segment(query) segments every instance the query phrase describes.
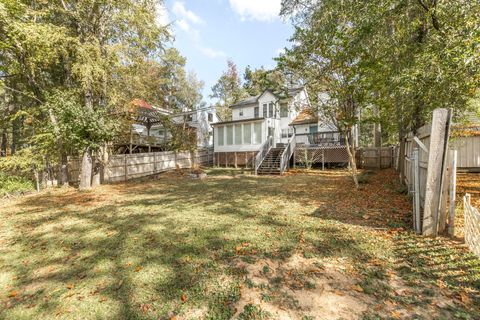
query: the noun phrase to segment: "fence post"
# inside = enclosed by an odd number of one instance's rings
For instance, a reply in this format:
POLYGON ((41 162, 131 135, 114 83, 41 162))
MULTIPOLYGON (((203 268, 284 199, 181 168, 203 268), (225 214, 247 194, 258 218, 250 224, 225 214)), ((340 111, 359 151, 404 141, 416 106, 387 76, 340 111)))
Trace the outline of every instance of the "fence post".
POLYGON ((422 234, 426 236, 436 236, 438 233, 438 229, 440 205, 440 196, 442 191, 443 181, 445 155, 448 139, 448 130, 450 114, 450 110, 446 109, 435 109, 433 114, 430 143, 429 157, 427 175, 425 199, 422 234))
POLYGON ((416 233, 419 234, 421 233, 421 219, 420 196, 420 185, 419 176, 420 178, 419 171, 420 170, 419 163, 419 149, 415 147, 412 152, 413 168, 412 172, 413 176, 412 180, 413 184, 412 186, 414 190, 414 225, 416 233))
POLYGON ((124 154, 124 170, 125 176, 124 181, 127 181, 127 175, 128 171, 126 170, 128 170, 127 161, 127 156, 128 155, 124 154))
POLYGON ((448 221, 448 234, 452 237, 453 237, 455 232, 454 228, 455 218, 456 187, 457 159, 457 150, 453 150, 451 154, 452 154, 451 170, 450 191, 449 189, 450 197, 450 201, 448 221))

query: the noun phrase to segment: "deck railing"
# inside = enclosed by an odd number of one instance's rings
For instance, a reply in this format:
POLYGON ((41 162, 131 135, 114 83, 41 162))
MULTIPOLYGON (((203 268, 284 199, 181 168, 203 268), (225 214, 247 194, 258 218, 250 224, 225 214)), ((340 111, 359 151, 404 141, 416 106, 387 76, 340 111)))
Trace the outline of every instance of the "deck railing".
POLYGON ((297 142, 309 145, 320 146, 341 146, 346 145, 346 139, 340 135, 340 137, 336 136, 326 136, 326 133, 322 132, 317 132, 319 133, 301 134, 297 135, 297 142))
POLYGON ((269 136, 266 141, 262 144, 259 150, 259 151, 255 157, 255 161, 254 166, 255 170, 255 174, 257 174, 258 170, 258 169, 266 156, 272 147, 273 145, 273 137, 269 136))
POLYGON ((289 163, 289 161, 294 152, 296 148, 296 138, 294 133, 287 146, 282 154, 281 158, 280 169, 280 174, 283 175, 283 174, 288 167, 289 163))

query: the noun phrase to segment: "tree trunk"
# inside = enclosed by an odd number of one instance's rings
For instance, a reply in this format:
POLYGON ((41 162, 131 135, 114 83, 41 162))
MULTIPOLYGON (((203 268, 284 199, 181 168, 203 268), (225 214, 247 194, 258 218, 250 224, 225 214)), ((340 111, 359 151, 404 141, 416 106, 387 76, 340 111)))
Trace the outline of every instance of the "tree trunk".
POLYGON ((19 122, 20 118, 16 118, 12 123, 12 141, 10 149, 11 155, 14 155, 17 149, 19 141, 20 129, 20 124, 19 122))
POLYGON ((404 139, 405 133, 404 129, 402 125, 400 125, 399 132, 399 141, 398 162, 398 167, 400 182, 402 184, 404 184, 405 178, 404 158, 405 148, 405 141, 404 139))
POLYGON ((382 146, 382 134, 381 125, 379 121, 380 116, 380 112, 378 106, 374 107, 374 113, 376 120, 376 121, 374 124, 374 145, 377 149, 378 148, 382 146))
POLYGON ((64 152, 62 152, 60 161, 59 180, 59 185, 62 186, 68 186, 69 182, 68 175, 68 158, 66 153, 64 152))
POLYGON ((101 155, 97 152, 94 163, 93 164, 92 181, 91 184, 92 188, 99 186, 101 183, 101 161, 99 160, 101 155))
POLYGON ((8 128, 4 127, 2 133, 2 138, 1 142, 0 155, 1 157, 5 157, 7 153, 8 140, 7 129, 8 128))
POLYGON ((92 160, 91 151, 88 147, 84 153, 82 159, 81 169, 80 180, 79 189, 82 190, 90 189, 91 188, 92 176, 92 160))
POLYGON ((346 147, 349 158, 351 172, 353 181, 354 181, 355 187, 357 189, 359 188, 358 177, 357 167, 356 162, 356 158, 355 160, 356 154, 355 143, 354 138, 352 134, 351 129, 347 129, 344 133, 347 140, 346 147))

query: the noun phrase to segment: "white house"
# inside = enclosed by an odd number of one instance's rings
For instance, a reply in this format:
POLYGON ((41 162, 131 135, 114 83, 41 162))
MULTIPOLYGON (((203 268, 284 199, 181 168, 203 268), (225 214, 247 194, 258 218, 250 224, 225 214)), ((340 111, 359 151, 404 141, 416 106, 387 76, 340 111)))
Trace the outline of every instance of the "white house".
POLYGON ((260 95, 245 99, 230 106, 232 110, 232 121, 214 123, 214 143, 215 161, 217 165, 251 166, 257 171, 261 167, 267 167, 264 173, 283 173, 297 147, 317 147, 321 146, 338 147, 344 145, 345 141, 334 125, 320 121, 316 112, 312 110, 307 93, 304 87, 295 87, 288 90, 287 94, 283 96, 276 94, 270 90, 266 90, 260 95))
POLYGON ((185 124, 189 127, 194 128, 197 136, 197 148, 213 147, 213 128, 211 124, 220 120, 213 107, 205 107, 192 110, 186 110, 183 112, 177 112, 153 106, 144 101, 139 99, 134 99, 131 104, 135 111, 136 116, 135 123, 132 124, 132 130, 129 141, 120 140, 117 144, 117 149, 119 153, 130 152, 149 152, 152 150, 164 150, 167 146, 172 136, 168 129, 163 127, 161 118, 166 116, 170 118, 173 122, 179 125, 185 124))

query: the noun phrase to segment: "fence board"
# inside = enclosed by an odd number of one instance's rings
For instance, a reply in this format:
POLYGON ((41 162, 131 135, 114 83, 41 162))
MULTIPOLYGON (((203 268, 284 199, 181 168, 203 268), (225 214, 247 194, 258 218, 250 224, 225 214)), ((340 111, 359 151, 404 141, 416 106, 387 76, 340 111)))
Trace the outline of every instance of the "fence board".
MULTIPOLYGON (((118 155, 111 155, 108 162, 104 167, 105 177, 104 183, 124 181, 146 176, 170 170, 176 169, 178 164, 178 168, 190 168, 194 164, 205 165, 209 165, 213 163, 213 149, 200 150, 193 152, 163 152, 136 154, 118 155)), ((71 157, 69 160, 69 181, 73 183, 78 183, 81 164, 81 159, 77 157, 71 157)))

